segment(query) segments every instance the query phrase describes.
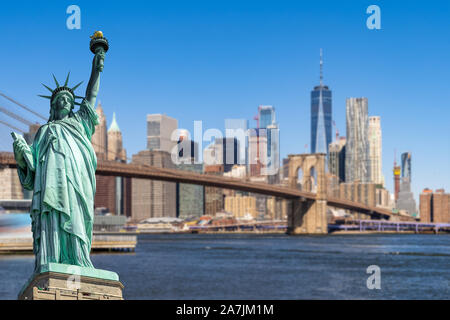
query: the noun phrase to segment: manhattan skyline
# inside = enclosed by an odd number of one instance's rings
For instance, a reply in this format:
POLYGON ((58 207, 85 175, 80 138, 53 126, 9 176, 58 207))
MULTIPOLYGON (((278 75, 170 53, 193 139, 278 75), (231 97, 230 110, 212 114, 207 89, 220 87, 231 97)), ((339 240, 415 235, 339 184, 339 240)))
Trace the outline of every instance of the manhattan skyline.
MULTIPOLYGON (((130 156, 146 148, 146 115, 160 113, 177 119, 179 128, 186 128, 192 133, 194 120, 203 120, 203 129, 218 128, 224 133, 224 118, 244 118, 250 120, 249 128, 257 126, 253 118, 259 105, 272 105, 276 108, 280 134, 280 155, 283 159, 289 153, 304 153, 304 145, 310 142, 310 89, 319 83, 319 49, 323 47, 325 55, 324 82, 333 89, 333 118, 341 135, 345 135, 345 98, 367 97, 369 116, 380 116, 383 136, 383 171, 386 187, 393 192, 392 167, 396 148, 398 164, 402 152, 412 152, 412 190, 416 199, 424 187, 450 189, 450 134, 448 128, 450 94, 448 88, 448 72, 450 64, 446 56, 450 48, 445 12, 450 10, 449 3, 436 1, 430 6, 415 3, 404 5, 373 1, 381 7, 382 30, 366 29, 366 7, 372 3, 334 3, 308 4, 285 2, 198 2, 173 5, 138 2, 133 6, 122 6, 117 3, 80 1, 81 15, 81 30, 68 30, 65 25, 67 4, 28 3, 24 5, 5 4, 9 9, 1 12, 4 48, 0 55, 4 67, 0 90, 44 115, 48 115, 49 103, 36 96, 44 92, 40 83, 51 84, 51 71, 58 78, 65 76, 70 68, 72 81, 81 81, 87 77, 90 57, 84 46, 86 37, 98 29, 103 30, 113 46, 108 58, 109 67, 102 83, 101 101, 109 124, 114 111, 123 134, 123 144, 130 156)), ((10 130, 1 126, 0 135, 6 137, 10 130)), ((30 120, 35 120, 21 110, 16 110, 30 120)), ((1 105, 14 106, 2 98, 1 105)), ((11 141, 3 141, 0 147, 9 146, 11 141)))

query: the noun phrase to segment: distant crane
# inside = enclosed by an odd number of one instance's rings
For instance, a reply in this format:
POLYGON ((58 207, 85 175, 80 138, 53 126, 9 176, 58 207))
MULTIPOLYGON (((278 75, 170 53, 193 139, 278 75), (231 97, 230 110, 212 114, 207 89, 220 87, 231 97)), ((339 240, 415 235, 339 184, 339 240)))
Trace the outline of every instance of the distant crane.
POLYGON ((394 148, 394 167, 398 166, 397 165, 396 160, 396 148, 394 148))
POLYGON ((253 121, 254 119, 257 123, 257 128, 259 128, 259 115, 255 115, 253 118, 253 121))
POLYGON ((338 129, 334 120, 333 119, 332 124, 335 129, 335 138, 337 142, 339 139, 339 133, 338 129))
POLYGON ((259 116, 261 108, 261 106, 258 106, 258 113, 253 117, 253 121, 254 119, 257 123, 257 128, 261 127, 260 126, 260 121, 259 123, 260 119, 259 116))

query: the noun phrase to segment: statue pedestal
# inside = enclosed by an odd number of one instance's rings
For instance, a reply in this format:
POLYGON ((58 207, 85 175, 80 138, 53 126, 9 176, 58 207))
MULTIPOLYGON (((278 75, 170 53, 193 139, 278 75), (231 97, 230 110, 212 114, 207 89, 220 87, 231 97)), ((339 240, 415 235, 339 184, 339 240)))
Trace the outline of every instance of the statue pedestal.
POLYGON ((122 291, 125 286, 119 281, 117 273, 109 271, 92 268, 88 268, 54 263, 51 263, 42 267, 39 273, 33 275, 19 294, 19 300, 123 300, 122 291))

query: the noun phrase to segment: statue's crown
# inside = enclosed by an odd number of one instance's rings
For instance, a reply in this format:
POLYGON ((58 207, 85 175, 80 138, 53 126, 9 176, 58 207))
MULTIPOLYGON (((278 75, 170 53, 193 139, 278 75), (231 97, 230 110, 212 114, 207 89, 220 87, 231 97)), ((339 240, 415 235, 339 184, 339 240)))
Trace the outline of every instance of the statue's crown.
POLYGON ((41 95, 38 96, 49 99, 50 99, 52 102, 56 95, 62 92, 66 92, 70 94, 74 100, 74 104, 80 105, 80 103, 76 102, 75 103, 75 99, 83 99, 84 97, 79 96, 75 95, 74 91, 77 87, 81 85, 83 81, 79 83, 75 86, 73 88, 67 87, 70 74, 70 72, 69 72, 66 78, 66 80, 63 86, 60 86, 54 75, 53 76, 54 82, 55 80, 56 88, 52 89, 44 84, 42 84, 45 88, 49 90, 52 94, 51 96, 41 95))

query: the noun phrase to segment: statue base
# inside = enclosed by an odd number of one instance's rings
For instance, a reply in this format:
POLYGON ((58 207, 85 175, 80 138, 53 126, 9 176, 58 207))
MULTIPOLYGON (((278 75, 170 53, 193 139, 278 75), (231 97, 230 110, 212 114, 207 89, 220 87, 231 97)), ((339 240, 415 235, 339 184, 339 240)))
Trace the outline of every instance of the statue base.
POLYGON ((34 274, 25 285, 19 294, 19 300, 123 300, 122 292, 124 287, 120 281, 117 274, 113 272, 105 270, 54 263, 49 263, 48 265, 42 266, 38 273, 34 274))

